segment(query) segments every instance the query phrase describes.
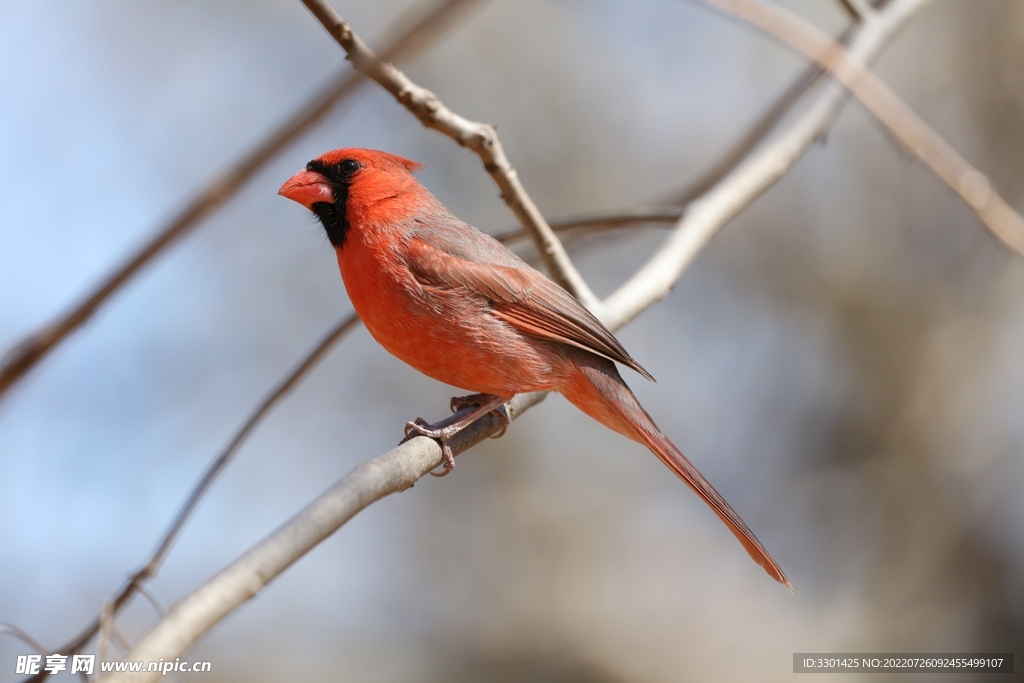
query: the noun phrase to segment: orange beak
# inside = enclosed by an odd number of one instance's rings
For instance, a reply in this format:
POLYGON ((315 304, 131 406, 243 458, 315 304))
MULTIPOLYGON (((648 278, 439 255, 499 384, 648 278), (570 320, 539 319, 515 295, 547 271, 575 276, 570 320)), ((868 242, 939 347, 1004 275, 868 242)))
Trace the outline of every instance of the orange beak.
POLYGON ((312 210, 313 204, 321 202, 334 203, 335 199, 333 191, 330 185, 323 175, 310 171, 301 171, 290 178, 279 190, 278 194, 294 201, 312 210))

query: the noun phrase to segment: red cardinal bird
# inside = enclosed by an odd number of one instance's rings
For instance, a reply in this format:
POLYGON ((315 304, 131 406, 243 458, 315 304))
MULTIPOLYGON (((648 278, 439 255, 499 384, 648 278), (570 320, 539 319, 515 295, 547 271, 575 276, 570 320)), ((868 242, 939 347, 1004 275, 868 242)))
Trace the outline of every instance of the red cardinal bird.
POLYGON ((709 505, 753 558, 772 578, 790 587, 784 574, 739 516, 655 424, 620 376, 615 361, 653 379, 624 349, 610 331, 573 297, 496 240, 458 219, 412 176, 422 165, 391 154, 363 149, 339 149, 320 156, 287 181, 278 193, 310 209, 321 221, 334 248, 349 298, 370 333, 385 349, 418 370, 445 383, 479 393, 453 400, 453 406, 478 405, 467 417, 446 428, 436 430, 419 418, 406 428, 441 441, 446 472, 455 466, 448 442, 457 431, 488 412, 497 411, 518 392, 557 391, 585 413, 624 436, 645 445, 709 505))

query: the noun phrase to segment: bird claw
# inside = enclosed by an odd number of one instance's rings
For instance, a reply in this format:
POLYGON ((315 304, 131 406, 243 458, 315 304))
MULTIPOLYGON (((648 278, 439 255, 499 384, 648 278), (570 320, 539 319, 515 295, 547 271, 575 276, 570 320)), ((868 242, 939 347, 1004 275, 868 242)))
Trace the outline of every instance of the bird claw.
POLYGON ((406 441, 416 435, 421 435, 438 441, 442 447, 444 473, 430 472, 434 476, 447 476, 455 467, 454 456, 450 443, 451 439, 467 425, 488 412, 495 414, 498 418, 502 427, 501 431, 490 438, 496 438, 504 434, 510 421, 503 404, 511 396, 505 397, 487 394, 475 394, 467 396, 452 398, 450 404, 453 411, 457 412, 466 407, 474 406, 478 408, 449 425, 437 428, 419 417, 405 425, 406 441))
POLYGON ((442 477, 448 475, 455 467, 454 456, 450 446, 450 441, 454 433, 445 428, 435 428, 422 418, 418 417, 413 421, 409 422, 405 425, 405 432, 407 439, 414 434, 420 435, 435 439, 440 443, 444 460, 442 473, 430 472, 431 476, 442 477))
MULTIPOLYGON (((457 412, 467 407, 484 405, 494 397, 490 394, 477 393, 464 396, 458 396, 450 398, 450 407, 453 413, 457 412)), ((488 438, 497 439, 504 435, 510 423, 506 410, 503 406, 491 411, 499 420, 501 425, 501 430, 497 433, 488 438)))
POLYGON ((427 421, 420 417, 416 417, 414 421, 407 422, 404 429, 406 437, 410 437, 413 433, 420 435, 426 435, 423 430, 426 429, 431 429, 431 425, 427 421))

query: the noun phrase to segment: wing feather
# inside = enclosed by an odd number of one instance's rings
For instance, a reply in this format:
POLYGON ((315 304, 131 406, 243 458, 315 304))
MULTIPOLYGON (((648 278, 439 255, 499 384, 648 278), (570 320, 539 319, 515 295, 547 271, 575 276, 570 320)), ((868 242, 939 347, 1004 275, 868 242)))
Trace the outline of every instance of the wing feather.
POLYGON ((428 240, 434 233, 416 235, 409 242, 409 266, 417 278, 426 283, 445 288, 463 288, 488 299, 495 315, 526 334, 574 346, 630 367, 649 379, 654 378, 630 356, 610 331, 589 311, 563 289, 523 262, 505 247, 485 234, 463 224, 471 233, 473 240, 484 238, 494 243, 476 251, 485 258, 495 256, 482 263, 465 257, 475 251, 466 248, 466 239, 458 241, 458 255, 444 248, 449 240, 428 240), (501 251, 495 255, 495 244, 501 251))

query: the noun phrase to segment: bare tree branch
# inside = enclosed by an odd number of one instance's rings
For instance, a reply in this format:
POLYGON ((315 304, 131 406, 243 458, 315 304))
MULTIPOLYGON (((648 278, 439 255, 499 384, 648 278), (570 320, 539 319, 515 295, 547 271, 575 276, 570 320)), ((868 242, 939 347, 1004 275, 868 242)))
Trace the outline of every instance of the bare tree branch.
MULTIPOLYGON (((351 94, 362 81, 362 75, 345 69, 301 107, 285 122, 195 196, 139 250, 111 272, 73 308, 22 339, 10 348, 0 362, 0 398, 31 369, 88 319, 146 265, 172 244, 188 233, 232 197, 263 167, 326 115, 332 108, 351 94)), ((443 0, 426 10, 421 5, 391 33, 394 37, 386 41, 380 53, 386 59, 396 59, 423 45, 427 39, 439 34, 461 10, 477 0, 443 0)))
POLYGON ((866 66, 863 59, 851 53, 810 23, 776 5, 760 0, 701 0, 706 4, 751 24, 780 40, 830 70, 888 130, 896 140, 927 165, 960 196, 991 232, 1011 250, 1024 256, 1024 218, 1005 202, 992 186, 988 178, 970 164, 918 116, 866 66))
POLYGON ((468 120, 448 109, 434 93, 412 82, 406 75, 391 64, 377 57, 355 32, 351 25, 324 0, 302 0, 304 4, 345 51, 354 68, 374 80, 389 92, 427 127, 436 130, 475 152, 501 191, 503 198, 534 242, 551 277, 590 309, 596 306, 598 301, 569 258, 563 246, 527 193, 505 153, 493 126, 468 120))
MULTIPOLYGON (((714 235, 742 210, 783 177, 802 155, 822 134, 846 100, 846 92, 841 85, 831 81, 825 85, 805 112, 779 136, 753 154, 713 189, 692 204, 659 250, 623 285, 606 300, 609 311, 603 322, 614 328, 623 325, 648 307, 665 297, 679 276, 714 235)), ((864 63, 873 60, 888 41, 913 15, 933 0, 895 0, 865 22, 850 47, 849 52, 864 63)))

